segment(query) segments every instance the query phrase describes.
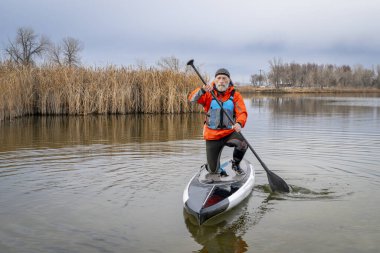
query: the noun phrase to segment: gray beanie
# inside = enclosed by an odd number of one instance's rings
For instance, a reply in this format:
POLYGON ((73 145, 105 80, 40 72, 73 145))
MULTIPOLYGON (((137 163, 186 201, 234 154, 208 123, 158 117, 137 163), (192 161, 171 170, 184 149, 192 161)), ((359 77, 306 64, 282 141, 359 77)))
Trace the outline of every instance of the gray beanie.
POLYGON ((229 77, 230 79, 230 74, 228 70, 224 68, 221 68, 217 70, 215 74, 215 77, 219 75, 225 75, 229 77))

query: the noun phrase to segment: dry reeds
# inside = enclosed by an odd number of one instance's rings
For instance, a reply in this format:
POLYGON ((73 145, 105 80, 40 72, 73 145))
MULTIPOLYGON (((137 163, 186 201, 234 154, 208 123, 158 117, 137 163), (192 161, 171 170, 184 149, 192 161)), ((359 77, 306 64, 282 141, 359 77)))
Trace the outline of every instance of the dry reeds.
POLYGON ((50 67, 51 66, 26 68, 15 67, 8 65, 0 64, 0 120, 9 119, 16 117, 35 114, 44 115, 57 115, 66 114, 75 115, 98 114, 160 113, 176 113, 191 112, 198 108, 187 101, 187 94, 194 89, 199 82, 195 75, 189 75, 183 72, 168 70, 160 70, 153 68, 135 68, 131 67, 121 68, 112 67, 94 68, 50 67))

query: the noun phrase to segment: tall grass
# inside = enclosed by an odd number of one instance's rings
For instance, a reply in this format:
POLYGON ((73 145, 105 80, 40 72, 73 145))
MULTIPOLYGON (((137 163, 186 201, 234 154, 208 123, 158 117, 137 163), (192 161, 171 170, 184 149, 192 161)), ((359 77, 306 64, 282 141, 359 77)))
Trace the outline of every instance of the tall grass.
POLYGON ((118 68, 112 66, 103 68, 78 68, 46 66, 42 67, 23 68, 0 64, 0 120, 9 119, 20 116, 37 114, 42 115, 55 115, 66 114, 75 115, 98 114, 160 113, 175 113, 192 112, 198 108, 187 102, 187 94, 195 88, 199 81, 195 75, 191 75, 184 72, 151 68, 136 68, 132 67, 118 68))

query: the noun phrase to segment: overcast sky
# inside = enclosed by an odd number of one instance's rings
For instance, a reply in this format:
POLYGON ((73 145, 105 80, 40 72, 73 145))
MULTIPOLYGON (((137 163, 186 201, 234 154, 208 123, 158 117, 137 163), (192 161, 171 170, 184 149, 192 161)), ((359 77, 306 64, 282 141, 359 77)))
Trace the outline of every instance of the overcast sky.
POLYGON ((270 59, 279 58, 284 62, 331 64, 341 65, 348 64, 352 66, 359 64, 369 68, 380 64, 380 0, 219 0, 149 0, 0 0, 0 45, 3 50, 9 39, 13 39, 18 27, 31 27, 36 33, 45 35, 55 42, 69 36, 83 41, 84 49, 81 54, 83 63, 90 66, 121 65, 129 65, 144 62, 148 65, 153 65, 162 57, 176 56, 184 64, 191 58, 195 58, 195 64, 211 75, 221 66, 230 70, 233 81, 248 82, 251 74, 258 73, 259 69, 268 70, 270 59))

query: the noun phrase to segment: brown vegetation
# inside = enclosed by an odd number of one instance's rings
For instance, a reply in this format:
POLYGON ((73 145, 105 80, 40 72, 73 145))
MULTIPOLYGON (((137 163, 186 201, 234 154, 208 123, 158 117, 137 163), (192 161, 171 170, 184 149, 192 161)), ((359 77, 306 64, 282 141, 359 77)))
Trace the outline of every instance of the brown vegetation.
POLYGON ((9 119, 20 116, 36 114, 47 115, 67 114, 74 115, 97 114, 159 113, 178 113, 195 111, 197 107, 187 102, 187 94, 199 83, 197 76, 178 71, 166 70, 160 70, 153 68, 141 68, 137 69, 132 67, 122 68, 111 67, 99 68, 55 67, 51 66, 39 67, 16 67, 10 64, 0 64, 0 120, 9 119))

